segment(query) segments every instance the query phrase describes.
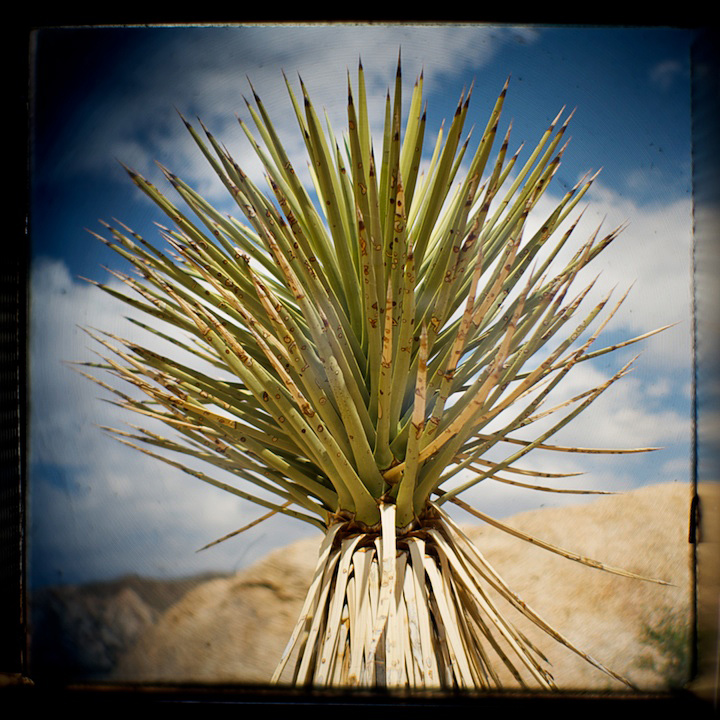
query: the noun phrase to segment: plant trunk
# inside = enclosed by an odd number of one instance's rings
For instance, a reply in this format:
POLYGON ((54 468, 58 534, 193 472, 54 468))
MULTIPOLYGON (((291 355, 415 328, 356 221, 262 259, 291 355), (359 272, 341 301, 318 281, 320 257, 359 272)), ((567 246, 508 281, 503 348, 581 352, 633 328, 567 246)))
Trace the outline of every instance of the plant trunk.
POLYGON ((297 624, 272 680, 313 687, 365 687, 421 689, 491 689, 503 686, 497 671, 501 664, 510 670, 519 686, 554 687, 543 656, 520 634, 497 607, 495 599, 503 598, 542 627, 543 623, 512 593, 459 528, 438 508, 430 506, 421 524, 399 534, 395 526, 395 505, 381 505, 381 527, 374 532, 360 531, 350 523, 338 522, 329 529, 319 552, 319 561, 297 624))

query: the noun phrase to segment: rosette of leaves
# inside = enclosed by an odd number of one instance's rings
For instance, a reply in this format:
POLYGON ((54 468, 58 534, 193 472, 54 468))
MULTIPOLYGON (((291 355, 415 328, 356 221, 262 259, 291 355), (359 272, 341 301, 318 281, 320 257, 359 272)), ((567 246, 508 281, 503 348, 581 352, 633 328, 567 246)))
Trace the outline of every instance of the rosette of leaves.
POLYGON ((255 129, 239 121, 264 167, 268 187, 263 192, 200 121, 198 129, 182 118, 198 147, 237 205, 242 221, 221 212, 167 168, 163 172, 180 200, 178 204, 130 168, 130 177, 170 219, 171 227, 160 227, 164 250, 118 223, 103 240, 131 263, 138 275, 115 273, 128 287, 127 294, 99 285, 148 316, 147 329, 174 343, 190 362, 159 354, 135 342, 89 330, 108 351, 97 364, 135 388, 127 393, 92 376, 116 395, 121 406, 164 423, 172 433, 166 437, 143 427, 110 431, 123 442, 265 509, 311 524, 325 532, 312 584, 273 680, 297 685, 480 689, 501 687, 499 668, 505 666, 521 687, 555 687, 544 656, 515 626, 514 610, 617 680, 628 682, 577 648, 521 601, 447 513, 448 502, 518 537, 582 563, 632 576, 518 532, 467 504, 461 495, 481 482, 499 482, 563 493, 563 473, 538 473, 523 464, 523 458, 536 449, 573 452, 637 452, 648 448, 618 450, 554 446, 551 438, 628 371, 628 364, 600 385, 562 402, 553 401, 553 391, 576 365, 647 337, 650 333, 611 346, 595 347, 596 340, 623 300, 584 303, 594 283, 575 288, 577 276, 616 238, 619 229, 578 241, 576 208, 595 178, 584 178, 530 231, 528 222, 559 168, 568 120, 562 110, 527 157, 508 153, 510 131, 498 137, 506 83, 476 144, 463 135, 472 92, 462 95, 452 120, 439 131, 429 158, 424 152, 426 129, 422 75, 417 79, 404 121, 399 63, 393 92, 388 91, 382 141, 377 147, 371 136, 362 63, 355 88, 348 76, 347 128, 341 138, 317 114, 301 79, 299 96, 285 79, 306 149, 312 187, 302 184, 257 93, 247 106, 255 129))

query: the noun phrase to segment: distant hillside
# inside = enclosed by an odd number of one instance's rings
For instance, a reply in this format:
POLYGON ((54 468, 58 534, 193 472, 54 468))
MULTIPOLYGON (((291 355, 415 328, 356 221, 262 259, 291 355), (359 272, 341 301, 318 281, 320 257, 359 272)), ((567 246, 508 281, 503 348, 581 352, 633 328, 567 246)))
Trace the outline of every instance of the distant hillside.
POLYGON ((44 588, 34 593, 30 605, 32 677, 63 681, 103 679, 113 671, 121 654, 134 644, 140 634, 155 623, 163 613, 192 589, 219 576, 202 575, 194 577, 171 580, 159 580, 129 575, 112 581, 44 588))

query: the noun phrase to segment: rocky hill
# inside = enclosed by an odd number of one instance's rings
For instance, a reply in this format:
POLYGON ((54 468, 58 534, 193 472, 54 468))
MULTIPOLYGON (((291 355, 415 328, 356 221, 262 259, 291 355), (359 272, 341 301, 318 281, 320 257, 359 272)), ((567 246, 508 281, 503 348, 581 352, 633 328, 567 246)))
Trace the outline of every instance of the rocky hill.
POLYGON ((30 653, 33 679, 50 679, 55 682, 68 682, 105 679, 113 672, 121 655, 133 645, 142 633, 157 622, 164 612, 194 588, 217 577, 213 575, 170 580, 159 580, 132 576, 122 577, 112 581, 78 585, 67 585, 43 588, 33 594, 30 605, 30 653))
MULTIPOLYGON (((593 559, 673 583, 665 586, 619 577, 573 562, 484 525, 467 529, 474 542, 522 599, 578 646, 647 690, 682 684, 686 678, 690 605, 690 547, 688 543, 689 489, 686 484, 662 484, 621 495, 607 496, 583 505, 535 510, 507 519, 508 524, 530 534, 593 559)), ((78 588, 74 597, 66 591, 58 617, 64 613, 67 627, 75 632, 73 643, 85 653, 85 671, 95 662, 93 677, 132 682, 216 682, 267 683, 295 622, 316 560, 317 538, 276 551, 252 567, 236 575, 174 585, 174 593, 143 590, 139 584, 118 583, 102 595, 96 587, 92 604, 78 588)), ((618 688, 612 680, 548 639, 533 627, 518 622, 530 638, 547 651, 559 686, 569 689, 618 688)))

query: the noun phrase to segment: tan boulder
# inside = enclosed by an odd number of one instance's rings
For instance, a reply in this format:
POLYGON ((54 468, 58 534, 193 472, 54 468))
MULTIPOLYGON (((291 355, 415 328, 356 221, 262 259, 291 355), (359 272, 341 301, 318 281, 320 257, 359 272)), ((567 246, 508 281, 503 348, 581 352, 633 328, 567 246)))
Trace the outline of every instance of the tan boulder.
MULTIPOLYGON (((606 496, 583 505, 541 509, 519 514, 504 522, 528 534, 606 564, 672 583, 666 586, 617 576, 573 562, 485 525, 467 528, 477 547, 523 600, 573 643, 644 689, 666 688, 669 678, 682 682, 684 645, 690 616, 690 547, 688 540, 690 489, 687 484, 673 483, 646 487, 626 494, 606 496)), ((114 679, 129 681, 267 683, 295 623, 314 567, 320 535, 274 552, 254 566, 233 577, 212 580, 191 591, 163 615, 120 660, 114 679)), ((558 686, 569 689, 623 689, 618 683, 597 670, 520 618, 519 625, 548 654, 558 686)))

